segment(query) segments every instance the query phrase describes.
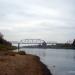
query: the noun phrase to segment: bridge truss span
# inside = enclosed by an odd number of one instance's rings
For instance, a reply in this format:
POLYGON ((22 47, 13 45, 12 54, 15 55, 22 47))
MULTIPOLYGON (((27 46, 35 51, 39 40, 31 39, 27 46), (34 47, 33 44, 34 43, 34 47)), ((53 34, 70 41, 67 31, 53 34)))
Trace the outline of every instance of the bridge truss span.
POLYGON ((46 41, 39 39, 24 39, 20 41, 20 44, 41 44, 46 41))

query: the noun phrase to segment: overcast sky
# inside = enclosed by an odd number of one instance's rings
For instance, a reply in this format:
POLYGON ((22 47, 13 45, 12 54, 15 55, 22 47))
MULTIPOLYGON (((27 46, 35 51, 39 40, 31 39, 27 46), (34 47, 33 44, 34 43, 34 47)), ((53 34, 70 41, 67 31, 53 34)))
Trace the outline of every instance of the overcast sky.
POLYGON ((7 40, 14 40, 29 39, 33 38, 38 39, 36 38, 40 39, 38 38, 45 40, 61 42, 66 42, 68 40, 73 40, 75 37, 75 0, 0 0, 0 32, 2 32, 7 40))

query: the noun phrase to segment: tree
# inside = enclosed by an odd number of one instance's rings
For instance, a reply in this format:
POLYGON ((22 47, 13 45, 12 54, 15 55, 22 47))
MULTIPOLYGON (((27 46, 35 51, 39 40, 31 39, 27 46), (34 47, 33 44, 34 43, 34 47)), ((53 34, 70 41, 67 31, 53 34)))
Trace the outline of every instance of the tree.
POLYGON ((72 44, 75 48, 75 38, 72 44))
POLYGON ((0 31, 0 44, 3 44, 3 35, 0 31))
POLYGON ((47 43, 45 41, 42 43, 42 47, 45 48, 47 47, 47 43))
POLYGON ((72 44, 72 48, 75 49, 75 38, 72 44))
POLYGON ((10 45, 11 47, 11 43, 3 38, 3 35, 0 31, 0 44, 6 45, 10 45))
POLYGON ((0 31, 0 38, 3 38, 3 35, 0 31))

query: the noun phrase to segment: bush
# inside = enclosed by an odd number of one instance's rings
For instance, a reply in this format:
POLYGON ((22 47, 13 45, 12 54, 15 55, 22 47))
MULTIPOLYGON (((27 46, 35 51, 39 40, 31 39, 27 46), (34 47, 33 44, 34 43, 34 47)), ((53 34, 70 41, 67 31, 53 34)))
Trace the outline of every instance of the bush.
POLYGON ((26 55, 25 51, 19 51, 18 54, 22 55, 26 55))

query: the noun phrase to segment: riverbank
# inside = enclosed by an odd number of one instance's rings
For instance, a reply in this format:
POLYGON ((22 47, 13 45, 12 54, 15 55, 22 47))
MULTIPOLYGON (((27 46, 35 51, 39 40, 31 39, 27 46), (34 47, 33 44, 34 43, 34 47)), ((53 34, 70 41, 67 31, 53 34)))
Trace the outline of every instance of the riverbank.
POLYGON ((17 47, 15 46, 10 45, 0 44, 0 51, 5 51, 17 49, 17 47))
POLYGON ((49 70, 46 66, 47 65, 45 65, 41 62, 39 57, 37 56, 32 55, 28 54, 18 53, 13 52, 15 53, 11 52, 8 52, 10 53, 5 52, 5 53, 1 55, 0 53, 0 75, 51 75, 51 72, 49 70))

